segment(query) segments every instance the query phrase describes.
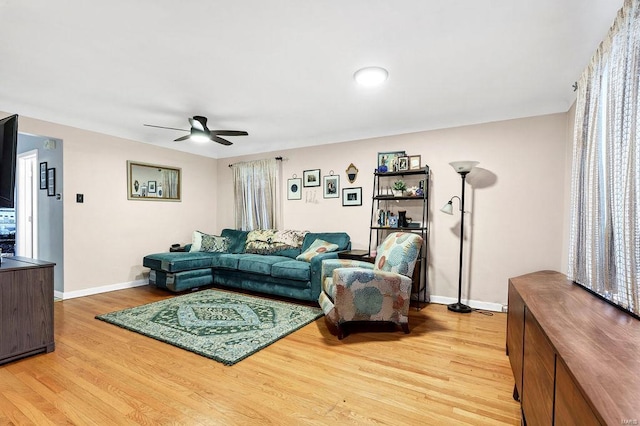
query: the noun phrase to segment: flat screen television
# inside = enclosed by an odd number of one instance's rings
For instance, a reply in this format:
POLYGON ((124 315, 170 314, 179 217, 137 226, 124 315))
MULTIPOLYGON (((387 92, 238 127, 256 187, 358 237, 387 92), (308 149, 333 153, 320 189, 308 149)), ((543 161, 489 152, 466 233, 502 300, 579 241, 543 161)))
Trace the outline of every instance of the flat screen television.
POLYGON ((13 208, 15 200, 15 182, 17 143, 18 115, 13 115, 0 120, 0 208, 13 208))

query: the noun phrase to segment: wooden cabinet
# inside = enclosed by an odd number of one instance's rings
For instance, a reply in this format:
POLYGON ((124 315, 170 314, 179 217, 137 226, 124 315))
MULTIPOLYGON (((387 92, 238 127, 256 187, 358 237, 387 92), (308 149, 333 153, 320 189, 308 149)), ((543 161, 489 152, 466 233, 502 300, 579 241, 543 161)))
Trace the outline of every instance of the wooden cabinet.
POLYGON ((640 382, 637 378, 640 371, 640 321, 602 300, 570 281, 561 273, 550 271, 542 271, 509 279, 509 302, 507 332, 507 351, 515 379, 514 397, 519 397, 526 425, 604 425, 637 424, 640 420, 640 382))
POLYGON ((555 364, 555 354, 553 348, 536 320, 527 309, 525 315, 522 385, 521 401, 523 412, 527 413, 527 425, 549 425, 553 423, 554 374, 555 364))
POLYGON ((521 297, 514 287, 509 284, 508 295, 507 334, 507 350, 514 375, 515 382, 514 399, 519 400, 519 397, 522 393, 523 349, 524 342, 525 310, 524 303, 521 297))
MULTIPOLYGON (((574 426, 594 426, 600 424, 595 414, 587 402, 587 400, 580 390, 571 376, 567 367, 561 359, 558 359, 556 366, 556 391, 557 397, 555 403, 555 423, 559 425, 574 426)), ((634 419, 628 419, 630 424, 634 419)))
POLYGON ((38 353, 43 352, 50 352, 54 350, 53 307, 53 270, 54 264, 26 258, 14 257, 16 258, 3 258, 0 264, 0 364, 38 353))

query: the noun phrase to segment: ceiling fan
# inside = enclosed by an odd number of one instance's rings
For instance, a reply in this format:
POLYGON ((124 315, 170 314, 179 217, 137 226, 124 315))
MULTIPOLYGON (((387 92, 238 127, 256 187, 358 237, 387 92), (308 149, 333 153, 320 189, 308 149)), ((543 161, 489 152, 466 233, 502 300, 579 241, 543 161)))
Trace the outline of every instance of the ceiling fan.
POLYGON ((244 136, 249 134, 245 131, 229 130, 210 130, 207 126, 207 118, 203 116, 196 116, 188 119, 191 126, 190 130, 146 124, 143 126, 183 131, 190 131, 188 135, 175 139, 175 141, 181 141, 189 139, 197 141, 214 141, 223 145, 232 145, 232 142, 218 136, 244 136))

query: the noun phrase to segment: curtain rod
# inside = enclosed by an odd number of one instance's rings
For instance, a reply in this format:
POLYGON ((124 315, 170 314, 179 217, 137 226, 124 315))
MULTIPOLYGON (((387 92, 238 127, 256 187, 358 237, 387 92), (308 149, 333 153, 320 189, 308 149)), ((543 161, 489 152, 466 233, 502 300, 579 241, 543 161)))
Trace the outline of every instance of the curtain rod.
MULTIPOLYGON (((282 156, 279 156, 275 157, 275 160, 280 161, 284 160, 283 159, 283 157, 282 156)), ((229 164, 228 167, 231 167, 235 164, 229 164)))

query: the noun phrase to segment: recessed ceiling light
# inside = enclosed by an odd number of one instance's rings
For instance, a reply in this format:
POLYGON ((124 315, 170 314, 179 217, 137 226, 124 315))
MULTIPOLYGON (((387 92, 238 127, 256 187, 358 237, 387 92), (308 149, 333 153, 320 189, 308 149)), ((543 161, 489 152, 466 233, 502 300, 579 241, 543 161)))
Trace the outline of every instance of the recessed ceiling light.
POLYGON ((361 85, 367 87, 377 86, 383 83, 388 77, 388 72, 386 69, 379 67, 367 67, 356 71, 354 75, 354 79, 361 85))

